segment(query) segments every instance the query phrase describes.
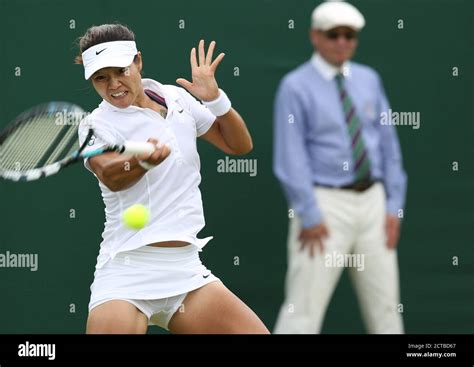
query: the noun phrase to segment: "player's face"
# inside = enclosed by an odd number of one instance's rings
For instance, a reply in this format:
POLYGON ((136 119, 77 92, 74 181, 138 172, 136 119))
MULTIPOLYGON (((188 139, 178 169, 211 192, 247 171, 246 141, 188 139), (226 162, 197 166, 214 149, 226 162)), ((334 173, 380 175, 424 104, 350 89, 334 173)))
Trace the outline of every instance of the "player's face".
POLYGON ((141 98, 144 92, 141 82, 141 76, 142 62, 140 52, 135 63, 134 61, 130 66, 122 68, 116 67, 109 67, 101 69, 92 75, 91 80, 94 87, 98 94, 106 101, 119 108, 126 108, 132 105, 137 104, 137 100, 141 98))
POLYGON ((313 30, 310 31, 310 38, 313 45, 324 59, 333 65, 340 66, 346 61, 352 58, 357 46, 357 32, 349 27, 337 27, 327 31, 313 30))

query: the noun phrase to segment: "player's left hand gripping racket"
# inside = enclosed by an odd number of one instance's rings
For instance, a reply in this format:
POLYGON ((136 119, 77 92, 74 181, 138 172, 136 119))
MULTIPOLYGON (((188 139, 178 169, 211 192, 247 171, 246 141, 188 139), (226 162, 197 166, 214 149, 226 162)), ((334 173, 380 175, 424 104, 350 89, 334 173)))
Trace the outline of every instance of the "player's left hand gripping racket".
POLYGON ((30 181, 55 174, 65 167, 82 160, 88 158, 108 152, 116 152, 129 155, 152 153, 155 149, 154 144, 143 142, 125 142, 121 144, 110 144, 94 150, 86 152, 84 150, 94 136, 106 142, 101 136, 97 136, 97 132, 90 128, 83 144, 79 147, 78 136, 79 123, 87 114, 80 106, 67 102, 48 102, 34 107, 24 112, 0 132, 0 177, 14 181, 30 181))

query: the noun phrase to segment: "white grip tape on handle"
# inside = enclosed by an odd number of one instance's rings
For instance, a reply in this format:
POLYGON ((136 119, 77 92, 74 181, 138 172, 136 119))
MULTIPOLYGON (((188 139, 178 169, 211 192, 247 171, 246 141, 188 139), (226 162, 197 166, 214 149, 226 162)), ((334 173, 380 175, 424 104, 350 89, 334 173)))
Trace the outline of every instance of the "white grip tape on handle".
POLYGON ((151 143, 141 142, 126 142, 124 145, 125 149, 123 153, 124 154, 132 155, 145 154, 145 153, 152 154, 155 150, 155 145, 151 143))

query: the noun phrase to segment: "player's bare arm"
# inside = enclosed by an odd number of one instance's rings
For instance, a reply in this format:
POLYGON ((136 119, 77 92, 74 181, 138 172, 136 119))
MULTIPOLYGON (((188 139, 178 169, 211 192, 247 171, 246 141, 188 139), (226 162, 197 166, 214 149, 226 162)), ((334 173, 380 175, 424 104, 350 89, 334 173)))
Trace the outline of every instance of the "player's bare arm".
POLYGON ((170 149, 165 145, 160 145, 157 139, 151 138, 147 141, 157 146, 156 150, 150 155, 146 154, 133 157, 124 156, 117 153, 108 153, 98 156, 93 157, 88 161, 91 168, 103 184, 107 186, 112 192, 120 191, 128 188, 132 186, 143 177, 147 170, 140 165, 138 161, 142 161, 154 166, 158 165, 166 159, 170 153, 170 149))
MULTIPOLYGON (((212 40, 206 55, 204 41, 200 40, 198 48, 198 58, 196 55, 196 48, 191 49, 190 58, 192 77, 192 82, 182 78, 179 78, 175 81, 186 89, 197 98, 205 102, 216 100, 219 96, 219 91, 217 82, 215 78, 215 71, 222 60, 225 54, 221 52, 212 62, 213 53, 215 48, 216 42, 212 40)), ((245 123, 243 119, 235 109, 231 108, 227 113, 217 117, 215 122, 207 132, 200 137, 215 146, 227 154, 240 155, 249 153, 253 147, 252 140, 245 123)))

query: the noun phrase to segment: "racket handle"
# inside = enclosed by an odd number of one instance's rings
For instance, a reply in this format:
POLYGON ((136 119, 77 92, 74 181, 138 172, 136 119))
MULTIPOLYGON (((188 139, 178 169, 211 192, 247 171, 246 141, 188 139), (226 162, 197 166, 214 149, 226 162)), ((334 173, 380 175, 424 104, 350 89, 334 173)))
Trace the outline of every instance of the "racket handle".
POLYGON ((145 153, 151 154, 156 150, 155 145, 151 143, 143 142, 126 142, 124 145, 125 149, 122 154, 132 155, 147 154, 145 153))

